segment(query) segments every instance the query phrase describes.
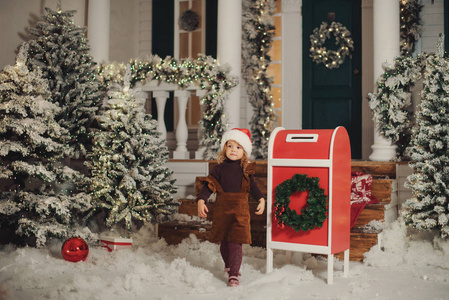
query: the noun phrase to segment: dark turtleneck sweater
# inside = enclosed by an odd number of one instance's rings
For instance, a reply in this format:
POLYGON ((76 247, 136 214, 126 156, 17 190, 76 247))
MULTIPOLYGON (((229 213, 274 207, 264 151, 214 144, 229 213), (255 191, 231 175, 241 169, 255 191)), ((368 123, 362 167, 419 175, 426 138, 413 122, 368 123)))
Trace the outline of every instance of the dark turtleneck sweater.
MULTIPOLYGON (((224 192, 228 192, 235 193, 241 192, 241 187, 243 176, 243 170, 241 166, 241 160, 234 161, 227 159, 222 163, 217 165, 210 171, 210 175, 212 175, 220 184, 224 192)), ((253 175, 249 175, 250 181, 250 193, 256 201, 264 197, 257 186, 253 175)), ((212 193, 212 191, 205 184, 197 197, 196 201, 202 199, 206 201, 212 193)))

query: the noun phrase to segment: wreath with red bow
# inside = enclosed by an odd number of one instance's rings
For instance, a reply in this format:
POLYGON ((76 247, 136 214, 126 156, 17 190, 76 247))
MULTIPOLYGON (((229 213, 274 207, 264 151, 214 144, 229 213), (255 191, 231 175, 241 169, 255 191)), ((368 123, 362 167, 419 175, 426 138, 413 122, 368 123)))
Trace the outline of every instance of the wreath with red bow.
POLYGON ((274 203, 274 217, 280 227, 289 226, 296 231, 300 230, 305 231, 311 230, 316 227, 321 228, 324 222, 327 218, 328 204, 327 197, 324 190, 319 185, 319 177, 309 177, 304 174, 295 174, 292 178, 284 181, 275 188, 274 203), (308 190, 309 194, 305 207, 301 209, 301 214, 299 214, 294 210, 289 208, 290 200, 290 196, 296 192, 303 192, 308 190))

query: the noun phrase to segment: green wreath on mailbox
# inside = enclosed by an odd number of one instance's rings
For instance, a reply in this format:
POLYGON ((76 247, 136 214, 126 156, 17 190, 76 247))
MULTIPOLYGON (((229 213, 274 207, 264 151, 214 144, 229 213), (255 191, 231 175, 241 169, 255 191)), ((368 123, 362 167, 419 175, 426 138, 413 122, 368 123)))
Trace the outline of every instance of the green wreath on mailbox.
POLYGON ((311 230, 316 227, 321 228, 324 222, 327 218, 327 212, 328 200, 324 190, 319 187, 319 177, 309 177, 304 174, 295 174, 292 178, 284 181, 275 188, 274 213, 274 217, 280 227, 289 226, 296 231, 300 230, 305 231, 311 230), (306 206, 301 209, 301 214, 299 214, 294 210, 289 208, 290 200, 290 196, 295 192, 302 192, 307 190, 309 193, 306 206))

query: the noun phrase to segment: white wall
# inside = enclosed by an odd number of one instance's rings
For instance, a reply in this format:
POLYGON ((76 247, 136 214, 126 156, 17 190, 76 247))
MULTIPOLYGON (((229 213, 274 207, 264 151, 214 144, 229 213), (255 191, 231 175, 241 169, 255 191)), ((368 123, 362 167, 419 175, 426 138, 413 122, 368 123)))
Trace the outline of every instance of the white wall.
MULTIPOLYGON (((41 15, 46 15, 45 6, 56 11, 56 0, 0 0, 0 28, 2 28, 0 35, 0 42, 1 46, 0 57, 0 69, 2 69, 7 65, 11 65, 15 63, 15 59, 18 49, 23 42, 29 39, 28 28, 35 26, 37 22, 41 20, 41 15)), ((86 0, 66 0, 62 2, 62 10, 77 10, 74 19, 75 25, 84 26, 86 23, 85 16, 86 0)))
POLYGON ((139 20, 136 16, 138 11, 138 0, 129 0, 125 1, 121 0, 111 0, 110 34, 110 48, 109 57, 110 61, 127 62, 132 58, 136 58, 138 56, 139 34, 139 20))
POLYGON ((436 44, 439 34, 442 33, 444 34, 444 0, 434 0, 432 5, 432 0, 421 0, 421 2, 424 6, 422 10, 421 17, 423 23, 422 38, 418 42, 416 49, 417 53, 424 52, 428 53, 432 52, 436 52, 436 44))
MULTIPOLYGON (((126 62, 133 58, 141 57, 145 58, 147 54, 151 54, 151 0, 111 0, 110 51, 110 61, 126 62)), ((30 39, 28 28, 35 27, 38 21, 42 20, 41 16, 46 14, 45 7, 57 10, 56 6, 57 0, 0 0, 0 40, 2 47, 0 53, 0 69, 2 69, 7 65, 11 65, 15 63, 15 59, 18 49, 22 43, 30 39)), ((77 11, 74 17, 74 23, 82 27, 87 25, 87 0, 62 0, 62 11, 73 10, 77 11)))

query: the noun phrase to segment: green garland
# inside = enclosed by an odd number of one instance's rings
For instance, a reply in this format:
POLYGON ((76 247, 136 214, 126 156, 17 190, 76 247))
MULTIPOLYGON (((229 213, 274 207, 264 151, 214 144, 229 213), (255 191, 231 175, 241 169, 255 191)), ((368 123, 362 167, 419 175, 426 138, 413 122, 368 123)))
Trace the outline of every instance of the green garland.
POLYGON ((407 149, 410 144, 412 127, 413 128, 415 123, 410 106, 412 105, 411 92, 416 82, 420 80, 424 71, 426 62, 426 54, 415 57, 396 57, 393 66, 387 65, 383 65, 385 71, 377 81, 377 87, 373 93, 368 93, 369 101, 369 105, 374 114, 373 119, 377 125, 378 130, 382 135, 391 140, 393 144, 397 145, 396 152, 397 159, 402 160, 407 160, 407 149))
POLYGON ((417 41, 421 36, 422 28, 422 21, 420 17, 420 14, 423 7, 420 0, 401 0, 400 3, 400 51, 402 56, 411 56, 415 50, 415 45, 417 41))
POLYGON ((271 86, 273 83, 273 77, 270 77, 267 70, 271 62, 271 58, 269 54, 272 44, 275 29, 273 16, 276 12, 276 0, 244 0, 242 4, 243 11, 242 20, 243 25, 242 30, 242 76, 246 83, 246 90, 249 102, 253 107, 253 115, 249 123, 253 142, 253 154, 256 159, 266 159, 268 155, 269 138, 272 132, 277 126, 277 117, 273 109, 274 103, 271 93, 271 86))
MULTIPOLYGON (((207 92, 200 101, 204 108, 204 112, 200 121, 203 129, 200 143, 206 148, 204 159, 209 160, 216 158, 216 154, 219 150, 221 137, 227 128, 227 118, 225 114, 225 106, 229 91, 238 84, 238 78, 229 74, 230 70, 226 65, 222 66, 212 57, 202 54, 196 59, 192 59, 188 58, 177 60, 169 56, 163 59, 156 55, 151 56, 145 60, 130 60, 131 70, 132 75, 131 82, 132 87, 138 82, 144 83, 154 80, 161 82, 173 83, 178 85, 182 89, 190 85, 196 85, 207 92)), ((98 72, 99 79, 105 87, 114 82, 123 83, 123 80, 126 68, 126 64, 115 64, 99 65, 98 72)))
POLYGON ((324 189, 319 187, 319 177, 309 177, 304 174, 295 174, 292 178, 284 181, 275 188, 274 215, 276 221, 282 228, 286 225, 297 231, 301 230, 304 231, 312 230, 316 227, 321 228, 324 222, 327 218, 327 206, 328 202, 324 189), (306 207, 302 208, 300 216, 296 211, 289 208, 290 200, 290 196, 295 192, 302 192, 307 190, 309 194, 306 207))

